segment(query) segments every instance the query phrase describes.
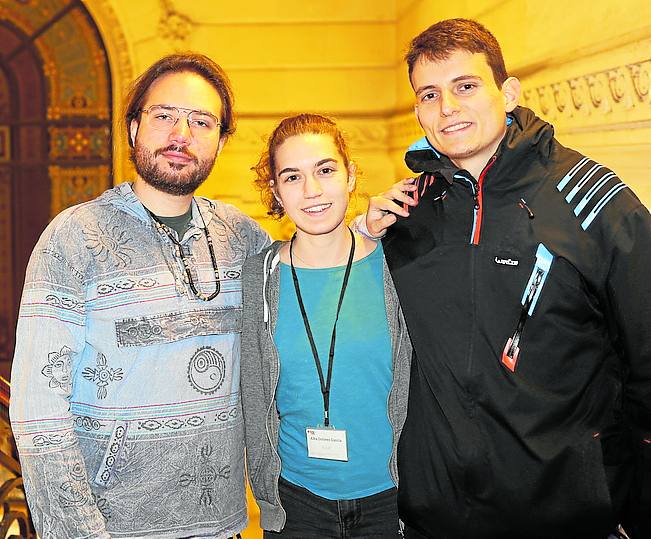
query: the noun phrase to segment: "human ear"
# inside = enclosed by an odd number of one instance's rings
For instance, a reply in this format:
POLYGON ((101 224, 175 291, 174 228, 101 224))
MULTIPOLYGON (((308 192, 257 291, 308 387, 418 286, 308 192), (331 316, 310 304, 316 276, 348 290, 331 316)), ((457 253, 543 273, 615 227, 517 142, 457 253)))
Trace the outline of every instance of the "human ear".
POLYGON ((351 161, 348 166, 348 191, 352 193, 355 188, 356 180, 357 167, 355 163, 351 161))
POLYGON ((130 137, 130 145, 135 148, 135 143, 138 130, 139 126, 139 122, 135 119, 132 119, 130 125, 129 133, 130 137))
POLYGON ((283 204, 281 199, 277 193, 276 185, 276 181, 272 179, 272 180, 269 181, 269 186, 272 192, 274 198, 278 203, 283 208, 283 204))
POLYGON ((515 77, 509 77, 502 85, 501 89, 505 102, 505 112, 509 113, 515 109, 518 104, 519 97, 521 92, 521 82, 515 77))

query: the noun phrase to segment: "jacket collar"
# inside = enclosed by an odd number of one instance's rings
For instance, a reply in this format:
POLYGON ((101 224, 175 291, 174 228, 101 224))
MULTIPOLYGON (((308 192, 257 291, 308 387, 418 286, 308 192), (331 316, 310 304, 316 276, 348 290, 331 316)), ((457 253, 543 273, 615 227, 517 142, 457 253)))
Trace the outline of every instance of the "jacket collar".
MULTIPOLYGON (((496 164, 500 168, 507 167, 513 162, 534 151, 545 161, 549 158, 552 150, 554 133, 553 127, 536 116, 531 110, 524 107, 518 107, 507 115, 507 130, 496 152, 497 159, 496 164)), ((405 156, 405 163, 415 173, 425 172, 444 179, 448 184, 452 184, 455 175, 470 177, 468 172, 458 167, 447 157, 434 148, 425 137, 410 146, 405 156)))
MULTIPOLYGON (((147 211, 132 189, 132 183, 126 182, 115 187, 107 192, 107 197, 109 201, 119 207, 124 211, 136 217, 145 223, 151 226, 151 219, 147 211)), ((215 203, 209 199, 203 197, 195 196, 193 199, 196 204, 192 204, 192 214, 191 225, 200 228, 204 228, 204 222, 207 227, 213 217, 215 209, 215 203)))
POLYGON ((271 274, 275 270, 278 265, 280 261, 280 256, 279 252, 281 248, 286 242, 284 241, 276 240, 268 247, 264 254, 264 262, 263 267, 265 276, 271 274))

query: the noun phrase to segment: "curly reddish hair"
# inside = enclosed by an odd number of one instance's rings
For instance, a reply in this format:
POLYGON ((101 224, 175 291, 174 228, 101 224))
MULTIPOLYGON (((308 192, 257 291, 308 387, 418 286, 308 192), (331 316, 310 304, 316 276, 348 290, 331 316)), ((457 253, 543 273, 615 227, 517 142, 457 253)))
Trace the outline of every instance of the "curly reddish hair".
POLYGON ((267 214, 276 219, 280 219, 286 214, 280 202, 276 199, 273 187, 276 173, 275 154, 277 148, 285 142, 289 137, 306 134, 323 134, 332 136, 335 145, 344 161, 344 165, 348 168, 351 160, 347 144, 342 133, 333 120, 320 114, 305 113, 283 119, 271 134, 257 164, 251 168, 256 177, 254 181, 255 187, 260 191, 262 202, 268 210, 267 214))

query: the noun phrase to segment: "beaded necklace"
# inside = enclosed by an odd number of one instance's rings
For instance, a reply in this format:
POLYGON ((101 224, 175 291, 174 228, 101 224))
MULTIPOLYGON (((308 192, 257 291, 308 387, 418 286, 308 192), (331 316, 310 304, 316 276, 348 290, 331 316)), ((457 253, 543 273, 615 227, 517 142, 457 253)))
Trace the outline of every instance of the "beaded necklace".
POLYGON ((161 222, 159 218, 148 209, 145 208, 154 222, 158 231, 165 234, 175 246, 177 255, 181 260, 185 270, 184 280, 189 286, 195 297, 203 301, 209 301, 215 298, 220 292, 221 287, 218 267, 214 251, 213 242, 200 210, 197 205, 198 213, 202 221, 204 234, 206 238, 214 275, 215 279, 215 290, 212 294, 208 295, 198 290, 192 277, 189 263, 183 251, 183 247, 179 241, 174 235, 168 226, 161 222))

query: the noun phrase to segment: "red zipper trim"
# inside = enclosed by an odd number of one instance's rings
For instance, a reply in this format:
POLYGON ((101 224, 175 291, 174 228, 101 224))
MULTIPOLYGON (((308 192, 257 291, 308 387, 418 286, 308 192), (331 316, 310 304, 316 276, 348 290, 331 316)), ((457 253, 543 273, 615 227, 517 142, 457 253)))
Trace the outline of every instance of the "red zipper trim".
POLYGON ((493 155, 489 162, 482 171, 478 180, 478 185, 477 202, 478 206, 476 217, 476 224, 471 244, 478 245, 480 240, 483 217, 483 183, 485 175, 494 163, 496 159, 496 155, 493 155))

